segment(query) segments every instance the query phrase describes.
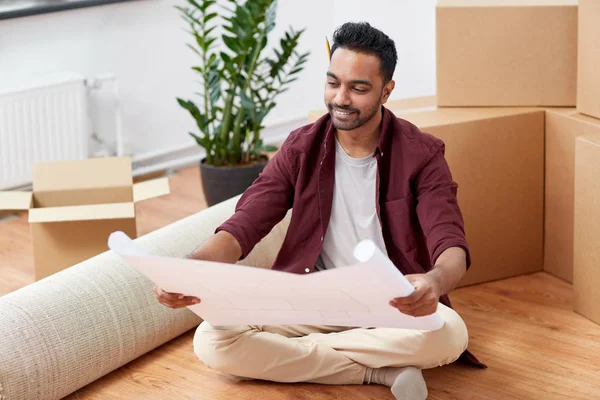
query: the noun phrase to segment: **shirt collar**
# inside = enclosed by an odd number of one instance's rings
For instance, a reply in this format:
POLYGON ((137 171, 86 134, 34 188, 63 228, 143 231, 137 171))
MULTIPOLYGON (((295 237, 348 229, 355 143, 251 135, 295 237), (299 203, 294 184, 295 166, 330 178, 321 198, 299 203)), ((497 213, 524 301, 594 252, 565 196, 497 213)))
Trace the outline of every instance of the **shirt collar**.
MULTIPOLYGON (((382 115, 382 119, 380 125, 380 134, 378 144, 372 156, 375 157, 378 155, 383 156, 383 150, 390 134, 391 128, 393 123, 392 119, 393 115, 392 112, 382 105, 381 108, 382 115)), ((335 149, 335 128, 330 116, 326 126, 326 131, 324 143, 326 150, 329 145, 329 149, 335 149)))
POLYGON ((386 108, 382 105, 381 109, 382 113, 382 118, 380 126, 380 133, 379 138, 378 145, 373 155, 374 157, 378 155, 383 156, 383 150, 386 146, 384 145, 387 143, 388 137, 390 133, 392 124, 392 113, 386 108))

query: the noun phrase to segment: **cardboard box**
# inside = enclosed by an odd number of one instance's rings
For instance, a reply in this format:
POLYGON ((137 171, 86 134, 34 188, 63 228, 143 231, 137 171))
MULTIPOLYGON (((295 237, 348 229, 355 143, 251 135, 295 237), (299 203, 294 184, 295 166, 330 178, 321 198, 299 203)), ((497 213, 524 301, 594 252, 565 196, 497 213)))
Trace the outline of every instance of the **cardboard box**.
POLYGON ((543 252, 544 153, 544 109, 482 108, 441 108, 436 110, 398 113, 396 115, 415 124, 423 131, 442 139, 446 145, 446 157, 454 179, 458 184, 458 199, 465 221, 465 228, 472 255, 472 266, 460 286, 489 281, 542 270, 543 252))
POLYGON ((595 322, 600 324, 600 197, 600 134, 588 136, 580 136, 576 141, 575 161, 574 242, 573 300, 573 307, 576 312, 595 322))
POLYGON ((33 192, 20 192, 12 191, 0 192, 0 210, 28 210, 33 247, 36 281, 108 250, 107 243, 108 235, 117 230, 121 230, 131 237, 137 237, 135 209, 134 203, 169 193, 168 178, 162 178, 133 184, 131 162, 128 157, 122 158, 95 158, 86 160, 39 163, 33 166, 33 192))
POLYGON ((600 73, 598 72, 600 69, 600 1, 596 0, 579 0, 578 27, 578 80, 577 107, 580 112, 596 118, 600 118, 600 73))
POLYGON ((572 109, 571 113, 563 111, 546 110, 546 141, 545 216, 544 255, 544 270, 568 282, 573 282, 574 186, 575 150, 576 138, 583 135, 600 134, 600 120, 581 115, 572 109))
MULTIPOLYGON (((436 96, 424 96, 422 97, 408 98, 404 99, 394 100, 388 101, 384 106, 389 109, 395 112, 400 110, 422 108, 432 107, 436 106, 436 96)), ((325 114, 329 112, 325 109, 317 110, 309 111, 308 116, 308 123, 313 123, 325 114)))
POLYGON ((436 9, 436 50, 437 98, 439 106, 575 106, 577 93, 577 0, 439 0, 436 9))

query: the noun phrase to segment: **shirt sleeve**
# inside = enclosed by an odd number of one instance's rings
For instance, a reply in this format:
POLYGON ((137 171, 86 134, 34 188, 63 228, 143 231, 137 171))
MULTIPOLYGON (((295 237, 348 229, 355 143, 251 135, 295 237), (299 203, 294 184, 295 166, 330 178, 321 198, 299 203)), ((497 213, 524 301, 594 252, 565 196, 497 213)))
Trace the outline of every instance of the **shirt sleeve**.
POLYGON ((243 194, 236 205, 234 214, 216 229, 215 233, 222 230, 226 231, 236 238, 242 249, 240 260, 244 260, 252 250, 272 229, 278 223, 284 218, 287 212, 293 205, 295 174, 291 166, 291 150, 289 144, 291 136, 267 164, 261 174, 243 194))
POLYGON ((471 257, 464 228, 464 220, 457 199, 458 184, 454 182, 448 165, 444 155, 445 145, 440 141, 433 149, 433 154, 425 164, 416 177, 415 182, 417 201, 417 214, 425 236, 432 265, 434 265, 440 254, 450 247, 460 247, 466 251, 467 269, 471 266, 471 257))

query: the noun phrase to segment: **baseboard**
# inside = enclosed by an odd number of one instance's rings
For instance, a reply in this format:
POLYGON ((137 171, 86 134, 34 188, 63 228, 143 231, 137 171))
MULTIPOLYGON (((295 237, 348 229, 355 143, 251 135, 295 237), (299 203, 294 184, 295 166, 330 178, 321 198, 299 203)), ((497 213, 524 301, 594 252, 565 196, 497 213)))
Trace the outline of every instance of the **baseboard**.
MULTIPOLYGON (((153 173, 159 171, 170 170, 195 165, 205 156, 205 150, 193 142, 158 151, 150 152, 137 155, 132 157, 133 171, 133 176, 136 177, 153 173)), ((263 139, 266 144, 279 145, 285 140, 291 131, 300 127, 307 123, 305 118, 301 118, 274 125, 264 128, 262 135, 263 139)))

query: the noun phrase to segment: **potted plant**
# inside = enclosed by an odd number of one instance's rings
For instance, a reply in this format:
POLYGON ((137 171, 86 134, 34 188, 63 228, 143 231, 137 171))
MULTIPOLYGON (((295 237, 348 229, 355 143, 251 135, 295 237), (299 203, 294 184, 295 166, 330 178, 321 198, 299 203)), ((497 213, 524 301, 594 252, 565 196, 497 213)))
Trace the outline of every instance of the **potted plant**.
POLYGON ((276 104, 276 97, 288 89, 290 84, 296 80, 310 54, 296 51, 303 30, 297 31, 290 27, 279 41, 279 46, 273 49, 271 56, 262 55, 268 40, 268 36, 275 26, 277 0, 248 0, 244 2, 229 0, 223 5, 217 5, 217 0, 187 0, 187 7, 176 7, 189 26, 194 41, 187 46, 199 56, 199 64, 191 68, 199 74, 201 86, 197 94, 200 98, 199 107, 193 101, 177 98, 179 105, 189 112, 196 122, 200 134, 189 133, 206 152, 206 156, 200 163, 202 182, 207 202, 210 206, 241 193, 256 179, 268 161, 266 152, 275 151, 275 147, 265 145, 261 137, 263 120, 276 104), (217 41, 216 28, 220 31, 220 41, 217 41))

